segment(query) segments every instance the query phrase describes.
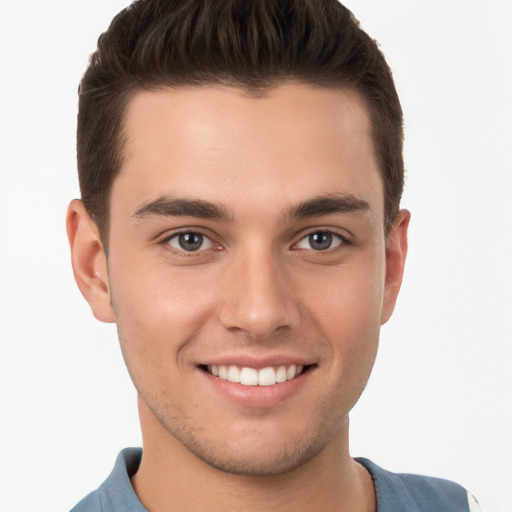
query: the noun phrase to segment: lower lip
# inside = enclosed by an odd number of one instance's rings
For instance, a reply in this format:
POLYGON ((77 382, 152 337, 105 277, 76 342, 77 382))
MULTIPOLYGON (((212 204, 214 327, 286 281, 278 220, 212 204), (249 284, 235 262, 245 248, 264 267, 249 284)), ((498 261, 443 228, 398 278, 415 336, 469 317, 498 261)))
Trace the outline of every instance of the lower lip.
POLYGON ((224 380, 198 368, 198 370, 213 388, 219 393, 237 404, 252 407, 270 407, 278 404, 290 398, 298 393, 312 373, 313 368, 310 368, 305 372, 291 380, 269 386, 248 386, 224 380))

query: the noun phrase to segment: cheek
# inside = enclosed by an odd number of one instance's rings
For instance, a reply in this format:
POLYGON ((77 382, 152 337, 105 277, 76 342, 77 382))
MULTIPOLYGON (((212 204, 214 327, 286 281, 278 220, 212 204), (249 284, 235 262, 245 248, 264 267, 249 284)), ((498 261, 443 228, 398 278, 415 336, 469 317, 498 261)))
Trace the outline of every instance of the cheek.
POLYGON ((335 374, 358 385, 368 377, 377 352, 384 290, 384 270, 376 258, 373 265, 355 265, 337 269, 323 280, 324 286, 320 287, 307 286, 314 291, 309 293, 308 315, 313 327, 327 342, 330 363, 335 369, 335 374))
POLYGON ((385 269, 376 255, 366 265, 364 261, 359 261, 352 265, 332 269, 320 278, 314 278, 302 283, 304 297, 308 297, 309 305, 313 317, 323 324, 324 329, 348 333, 365 332, 367 328, 371 332, 379 328, 384 293, 385 269))
POLYGON ((206 323, 212 309, 211 286, 204 286, 204 280, 195 278, 184 272, 171 272, 165 266, 157 265, 147 265, 140 270, 133 267, 125 271, 118 265, 111 277, 111 289, 113 308, 115 313, 121 344, 128 357, 135 357, 154 361, 157 366, 165 365, 166 361, 172 363, 179 359, 183 349, 195 338, 206 323), (198 281, 202 281, 203 285, 201 289, 197 288, 198 281))

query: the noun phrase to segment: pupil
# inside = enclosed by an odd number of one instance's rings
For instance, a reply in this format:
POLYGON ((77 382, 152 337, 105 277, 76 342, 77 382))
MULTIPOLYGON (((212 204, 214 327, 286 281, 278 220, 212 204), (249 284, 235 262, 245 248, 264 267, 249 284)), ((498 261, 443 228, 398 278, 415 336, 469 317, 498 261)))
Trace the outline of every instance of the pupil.
POLYGON ((311 247, 316 250, 324 250, 329 249, 332 243, 332 234, 323 232, 319 232, 309 235, 309 239, 311 247))
POLYGON ((187 233, 179 235, 179 244, 181 248, 187 251, 194 251, 198 250, 201 246, 203 242, 203 235, 196 233, 187 233))

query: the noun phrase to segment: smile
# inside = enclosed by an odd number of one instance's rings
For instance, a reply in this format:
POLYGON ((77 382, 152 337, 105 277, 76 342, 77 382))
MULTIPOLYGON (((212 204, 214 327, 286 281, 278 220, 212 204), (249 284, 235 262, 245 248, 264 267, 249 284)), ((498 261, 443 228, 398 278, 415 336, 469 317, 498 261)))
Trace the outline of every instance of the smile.
POLYGON ((228 381, 234 383, 239 383, 245 386, 270 386, 292 380, 303 372, 305 367, 301 365, 282 365, 274 367, 271 366, 259 369, 248 367, 241 367, 234 365, 210 365, 206 367, 206 371, 222 380, 228 381))

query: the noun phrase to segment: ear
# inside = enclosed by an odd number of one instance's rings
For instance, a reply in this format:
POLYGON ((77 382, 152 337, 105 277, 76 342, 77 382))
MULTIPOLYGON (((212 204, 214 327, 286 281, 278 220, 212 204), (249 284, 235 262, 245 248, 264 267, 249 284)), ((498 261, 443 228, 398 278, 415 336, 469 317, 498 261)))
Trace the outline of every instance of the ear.
POLYGON ((386 244, 386 267, 385 288, 381 322, 383 324, 389 320, 394 309, 399 291, 401 286, 407 253, 408 246, 407 233, 410 220, 410 212, 406 210, 400 210, 388 236, 386 244))
POLYGON ((89 304, 95 317, 99 320, 105 322, 114 322, 115 318, 112 310, 106 257, 97 226, 88 214, 82 201, 74 199, 70 204, 67 212, 66 227, 71 250, 73 272, 75 279, 82 294, 89 304))

